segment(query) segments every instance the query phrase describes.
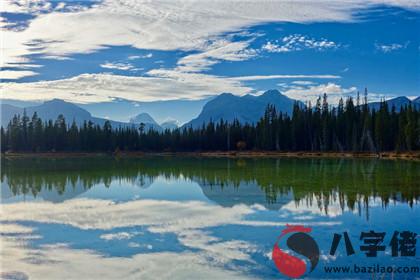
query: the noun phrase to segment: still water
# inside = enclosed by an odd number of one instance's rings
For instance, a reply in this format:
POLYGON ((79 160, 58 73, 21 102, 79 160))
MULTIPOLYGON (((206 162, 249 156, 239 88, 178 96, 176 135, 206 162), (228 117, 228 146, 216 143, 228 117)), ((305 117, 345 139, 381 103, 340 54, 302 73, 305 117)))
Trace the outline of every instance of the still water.
MULTIPOLYGON (((416 256, 392 256, 390 245, 394 231, 408 231, 420 233, 420 166, 419 162, 355 159, 249 159, 165 157, 125 158, 97 157, 66 159, 3 159, 1 165, 1 214, 0 219, 1 277, 5 279, 260 279, 281 279, 287 277, 278 270, 272 258, 273 245, 287 225, 302 225, 311 229, 310 235, 319 247, 319 260, 312 272, 308 260, 301 256, 308 266, 304 278, 311 279, 328 278, 363 279, 414 279, 420 276, 417 272, 396 273, 341 273, 328 273, 325 269, 330 266, 374 266, 411 267, 420 265, 420 240, 414 246, 416 256), (385 250, 378 249, 376 257, 368 257, 360 247, 364 245, 360 233, 371 231, 387 234, 379 245, 385 245, 385 250), (348 256, 343 237, 334 254, 330 254, 334 234, 343 235, 347 233, 355 253, 348 256)), ((291 255, 299 256, 280 239, 278 245, 291 255)))

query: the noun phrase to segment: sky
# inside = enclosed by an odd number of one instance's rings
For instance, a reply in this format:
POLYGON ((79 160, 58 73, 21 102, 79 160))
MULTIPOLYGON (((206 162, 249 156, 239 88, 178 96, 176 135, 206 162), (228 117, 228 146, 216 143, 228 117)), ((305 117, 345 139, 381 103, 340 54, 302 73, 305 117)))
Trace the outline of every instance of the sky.
POLYGON ((137 101, 188 99, 197 100, 225 92, 238 95, 259 94, 268 89, 277 89, 289 97, 305 101, 314 99, 327 92, 330 103, 336 103, 342 97, 352 96, 368 87, 370 101, 403 95, 411 97, 420 96, 420 2, 414 0, 274 1, 141 1, 134 0, 90 1, 2 0, 0 7, 1 48, 0 61, 0 87, 2 98, 26 101, 39 101, 57 98, 72 102, 89 104, 123 99, 137 101))

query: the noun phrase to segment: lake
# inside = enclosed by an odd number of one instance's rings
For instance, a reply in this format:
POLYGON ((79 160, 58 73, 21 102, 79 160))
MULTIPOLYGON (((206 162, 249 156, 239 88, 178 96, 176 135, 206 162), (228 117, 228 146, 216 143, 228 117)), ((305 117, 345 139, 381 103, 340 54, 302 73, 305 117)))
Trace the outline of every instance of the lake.
POLYGON ((285 272, 279 270, 271 254, 275 245, 289 255, 300 257, 306 265, 305 277, 309 279, 329 278, 364 279, 413 279, 420 276, 414 269, 420 262, 420 242, 412 243, 403 233, 420 233, 420 163, 411 161, 364 159, 305 159, 289 158, 273 159, 168 157, 117 158, 100 156, 91 158, 53 159, 45 158, 3 159, 1 165, 1 207, 0 228, 2 277, 6 279, 251 279, 287 279, 285 272), (293 226, 300 225, 306 229, 302 243, 309 240, 317 245, 316 258, 306 258, 308 252, 293 249, 293 226), (382 271, 356 271, 363 267, 400 268, 405 271, 386 273, 382 271), (351 272, 330 272, 328 268, 350 266, 351 272), (332 254, 334 238, 340 241, 332 254), (368 257, 369 252, 377 256, 368 257))

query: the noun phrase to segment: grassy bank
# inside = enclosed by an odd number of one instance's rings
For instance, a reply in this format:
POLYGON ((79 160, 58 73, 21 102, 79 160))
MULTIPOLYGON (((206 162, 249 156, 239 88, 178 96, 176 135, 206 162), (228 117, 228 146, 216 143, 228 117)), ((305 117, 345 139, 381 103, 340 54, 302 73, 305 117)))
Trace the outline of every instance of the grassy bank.
POLYGON ((287 152, 265 151, 243 151, 239 152, 235 151, 227 152, 221 151, 217 152, 164 152, 160 153, 154 152, 126 152, 121 152, 116 153, 80 152, 53 152, 31 153, 13 153, 15 152, 2 153, 2 157, 10 158, 33 157, 49 157, 53 158, 72 157, 86 157, 105 156, 128 157, 162 156, 209 157, 225 157, 238 158, 242 157, 253 158, 275 157, 314 158, 369 158, 392 159, 419 160, 420 162, 420 151, 408 152, 385 152, 377 153, 359 152, 355 153, 347 152, 287 152))

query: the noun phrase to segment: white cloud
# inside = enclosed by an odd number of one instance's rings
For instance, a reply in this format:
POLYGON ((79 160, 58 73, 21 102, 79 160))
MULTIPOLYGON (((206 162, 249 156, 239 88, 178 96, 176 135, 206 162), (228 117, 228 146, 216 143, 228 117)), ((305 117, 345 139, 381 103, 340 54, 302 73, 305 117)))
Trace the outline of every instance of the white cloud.
POLYGON ((308 85, 312 85, 315 83, 311 81, 293 81, 292 84, 299 85, 306 85, 304 86, 308 85))
POLYGON ((18 224, 6 223, 7 224, 2 224, 0 228, 0 234, 12 234, 10 233, 19 234, 26 234, 34 232, 32 228, 23 226, 18 224))
MULTIPOLYGON (((28 14, 34 15, 38 15, 42 13, 46 13, 50 12, 54 10, 59 10, 63 12, 73 12, 77 11, 86 10, 87 7, 64 0, 63 2, 59 2, 54 9, 51 4, 52 0, 2 0, 0 7, 0 12, 28 14)), ((98 2, 98 0, 92 0, 89 2, 98 2)))
MULTIPOLYGON (((213 3, 198 1, 148 2, 126 0, 124 1, 106 1, 90 9, 71 13, 63 13, 56 11, 40 15, 30 22, 29 26, 23 31, 17 32, 6 30, 2 32, 5 40, 3 55, 5 65, 25 55, 41 53, 45 55, 61 56, 65 57, 74 53, 90 53, 111 45, 115 46, 128 45, 141 49, 172 50, 178 49, 189 50, 204 50, 210 37, 264 21, 288 20, 297 21, 305 21, 348 17, 342 12, 338 12, 333 9, 322 17, 304 5, 295 5, 307 10, 307 14, 300 10, 293 9, 285 13, 281 11, 291 4, 272 3, 263 9, 258 7, 257 3, 250 2, 239 5, 233 2, 221 2, 213 3), (30 44, 36 42, 37 48, 30 44)), ((326 8, 314 8, 319 11, 326 8)), ((12 8, 7 5, 7 9, 12 8)))
POLYGON ((41 12, 46 12, 51 10, 51 3, 45 0, 34 0, 30 1, 26 0, 2 0, 2 4, 0 6, 0 12, 15 13, 20 13, 35 14, 41 12))
POLYGON ((73 58, 68 57, 64 56, 52 55, 46 55, 41 57, 44 59, 59 60, 63 61, 64 60, 73 60, 73 58))
POLYGON ((12 82, 0 83, 0 90, 2 91, 4 98, 11 98, 21 100, 49 100, 52 96, 72 102, 89 103, 110 101, 114 98, 121 98, 136 101, 171 100, 172 99, 198 99, 223 92, 231 92, 241 95, 252 91, 252 88, 242 85, 240 81, 232 80, 217 76, 197 73, 185 73, 172 70, 159 69, 147 72, 149 76, 125 76, 102 73, 103 74, 84 74, 67 79, 48 81, 21 83, 12 82))
MULTIPOLYGON (((9 257, 2 259, 2 276, 36 279, 56 278, 77 279, 85 278, 94 279, 98 278, 107 279, 148 279, 158 275, 162 279, 183 279, 187 278, 214 279, 246 279, 246 272, 235 268, 235 261, 252 262, 251 254, 258 252, 257 244, 243 240, 225 239, 211 235, 209 228, 226 225, 242 225, 258 227, 282 227, 291 222, 287 216, 281 221, 247 220, 248 215, 265 210, 261 205, 248 206, 241 204, 231 207, 227 207, 199 201, 186 201, 140 200, 121 202, 86 198, 68 200, 58 204, 44 201, 29 201, 3 204, 0 222, 6 227, 0 227, 0 239, 2 246, 2 254, 9 257), (130 231, 121 231, 117 229, 133 227, 137 230, 142 229, 155 233, 167 233, 174 234, 182 245, 192 249, 174 253, 168 252, 141 253, 128 257, 119 257, 105 256, 93 250, 73 249, 65 244, 56 244, 44 245, 34 248, 26 241, 33 236, 33 229, 29 226, 20 226, 20 222, 28 222, 67 225, 83 230, 106 231, 98 237, 107 240, 126 240, 142 232, 130 231), (54 205, 54 211, 50 210, 54 205)), ((307 221, 307 225, 336 226, 341 223, 336 221, 322 222, 307 221)), ((132 247, 141 246, 152 248, 150 244, 140 244, 131 242, 127 245, 132 247)), ((286 206, 286 210, 296 211, 290 204, 290 209, 286 206)), ((308 216, 308 210, 303 214, 308 216)))
POLYGON ((288 83, 282 82, 281 83, 277 83, 278 88, 279 87, 283 87, 281 88, 286 87, 290 86, 289 85, 288 83))
POLYGON ((12 79, 12 80, 30 76, 38 75, 39 74, 33 71, 21 71, 7 70, 3 70, 1 71, 0 72, 0 80, 5 79, 12 79))
MULTIPOLYGON (((145 77, 128 77, 105 74, 84 74, 68 79, 30 83, 4 83, 0 85, 4 95, 12 96, 17 99, 34 100, 42 100, 49 99, 53 96, 70 101, 85 102, 108 101, 116 97, 126 98, 139 101, 182 98, 194 99, 223 92, 231 92, 241 95, 254 90, 241 82, 252 80, 292 78, 326 78, 335 79, 340 77, 332 75, 275 75, 236 77, 227 79, 213 75, 200 74, 200 71, 207 70, 220 61, 236 61, 247 60, 259 54, 249 46, 253 36, 242 36, 240 41, 233 40, 234 34, 238 34, 245 28, 262 23, 283 21, 304 23, 318 21, 353 21, 353 11, 377 3, 394 5, 417 10, 420 5, 414 1, 370 1, 354 0, 345 2, 320 0, 311 2, 289 1, 255 2, 219 1, 215 2, 201 1, 145 1, 123 0, 117 2, 110 0, 95 4, 90 8, 60 9, 53 11, 46 1, 38 1, 28 4, 24 1, 18 5, 13 1, 7 0, 3 6, 3 11, 28 13, 36 15, 24 30, 17 31, 2 29, 3 43, 0 65, 14 67, 15 63, 30 64, 29 55, 37 55, 51 59, 69 59, 73 53, 91 53, 109 46, 131 46, 138 49, 157 50, 182 50, 195 52, 180 59, 174 69, 156 69, 151 71, 145 77)), ((315 40, 305 36, 295 34, 285 38, 283 44, 290 50, 302 47, 321 49, 336 47, 336 43, 325 39, 315 40)), ((135 70, 130 63, 108 63, 101 65, 107 69, 135 70)), ((5 74, 17 78, 37 74, 31 71, 15 71, 5 74)), ((141 56, 129 56, 128 60, 152 57, 152 53, 141 56)), ((273 42, 266 50, 277 50, 273 42)))
POLYGON ((152 58, 153 56, 153 54, 151 53, 147 53, 149 54, 141 55, 134 55, 128 56, 128 60, 132 60, 146 58, 152 58))
POLYGON ((269 42, 262 46, 262 49, 269 52, 287 52, 298 51, 308 49, 314 49, 320 51, 331 49, 335 49, 339 47, 339 44, 329 40, 323 38, 319 39, 315 39, 304 35, 298 34, 294 34, 285 37, 280 41, 269 42))
POLYGON ((117 232, 119 233, 115 233, 103 234, 100 236, 100 238, 106 240, 117 240, 130 239, 135 235, 134 233, 124 232, 117 232))
POLYGON ((387 44, 380 44, 376 43, 375 46, 376 49, 383 52, 384 53, 388 53, 402 49, 408 48, 407 47, 410 41, 408 41, 403 44, 394 43, 386 45, 387 44))
POLYGON ((62 2, 61 2, 57 4, 55 8, 55 10, 57 10, 64 9, 66 5, 66 3, 62 2))
POLYGON ((309 2, 305 1, 273 1, 260 3, 255 1, 238 2, 234 1, 145 1, 123 0, 119 1, 107 0, 88 9, 77 9, 71 12, 53 11, 47 1, 23 1, 18 5, 15 0, 2 1, 2 10, 8 12, 22 12, 26 13, 51 12, 38 15, 35 19, 31 20, 27 28, 18 32, 11 30, 2 30, 3 39, 3 66, 20 59, 25 55, 40 54, 52 56, 65 57, 75 53, 90 53, 111 46, 121 46, 126 45, 141 49, 170 50, 206 50, 209 39, 219 36, 227 32, 239 31, 244 28, 261 23, 286 21, 291 22, 338 21, 352 21, 354 10, 377 4, 389 4, 412 9, 418 9, 420 5, 414 1, 377 0, 328 1, 321 0, 309 2), (36 42, 36 47, 30 44, 36 42))
POLYGON ((133 70, 134 68, 134 66, 133 65, 128 63, 107 62, 99 65, 103 68, 109 69, 124 70, 133 70))
MULTIPOLYGON (((283 211, 293 213, 296 221, 291 221, 289 216, 282 217, 283 222, 247 220, 247 216, 258 211, 265 211, 261 205, 252 206, 238 205, 227 207, 196 201, 181 202, 177 201, 139 200, 116 203, 108 200, 90 199, 74 199, 56 204, 49 202, 17 202, 2 205, 0 240, 2 247, 2 254, 9 257, 2 259, 1 276, 12 278, 49 279, 64 278, 68 279, 95 278, 110 279, 149 279, 158 275, 162 279, 183 279, 187 278, 214 279, 246 279, 246 272, 236 268, 233 261, 243 261, 252 262, 251 254, 258 252, 257 244, 233 239, 226 240, 214 236, 206 229, 229 224, 280 228, 289 223, 301 223, 303 218, 308 226, 318 225, 336 227, 340 221, 316 222, 312 218, 327 215, 332 217, 341 215, 343 211, 339 205, 336 192, 330 197, 308 197, 313 203, 305 206, 305 199, 301 200, 303 204, 298 207, 294 201, 283 206, 283 211), (142 253, 127 257, 119 257, 105 256, 93 250, 73 249, 67 244, 49 244, 33 248, 28 241, 34 237, 43 237, 33 235, 34 229, 29 226, 18 225, 22 222, 28 222, 67 225, 84 230, 109 231, 128 227, 141 228, 156 233, 173 233, 182 245, 192 249, 179 252, 164 252, 142 253), (329 201, 328 213, 317 206, 326 204, 325 200, 329 201), (53 204, 55 211, 50 211, 53 204)), ((104 240, 127 239, 142 232, 118 231, 99 235, 104 240)), ((382 200, 369 198, 369 205, 381 206, 382 200)), ((150 249, 153 245, 130 242, 128 247, 144 246, 150 249)), ((346 207, 344 211, 351 211, 346 207)))
MULTIPOLYGON (((240 224, 246 215, 256 212, 254 208, 244 205, 237 205, 229 208, 197 201, 180 202, 176 201, 140 200, 119 203, 103 200, 81 199, 74 199, 58 204, 54 204, 54 211, 51 211, 51 202, 41 202, 15 203, 6 205, 0 218, 2 222, 34 221, 42 223, 54 223, 70 225, 85 230, 91 229, 104 230, 110 230, 123 227, 147 227, 148 232, 161 233, 172 233, 176 235, 180 243, 187 247, 201 250, 195 257, 202 258, 204 264, 209 258, 213 260, 213 264, 225 264, 235 260, 251 260, 247 252, 255 250, 255 246, 239 240, 231 240, 225 241, 209 235, 205 228, 229 224, 240 224)), ((107 240, 122 239, 129 239, 138 232, 115 232, 100 235, 100 238, 107 240)), ((27 230, 14 226, 6 231, 17 230, 31 232, 27 230)), ((259 221, 251 221, 250 225, 259 226, 259 221)), ((176 254, 181 258, 183 253, 176 254)))
MULTIPOLYGON (((157 274, 162 279, 247 279, 249 275, 247 270, 235 265, 235 261, 252 263, 252 254, 261 253, 258 243, 252 243, 248 241, 231 239, 226 240, 212 235, 210 228, 229 224, 280 228, 289 223, 301 223, 305 220, 305 225, 312 226, 318 225, 336 227, 340 221, 316 222, 312 220, 321 216, 335 217, 352 210, 345 204, 344 210, 340 205, 337 192, 333 192, 330 196, 309 196, 300 200, 300 206, 295 200, 282 206, 283 212, 293 214, 280 217, 284 222, 247 220, 247 216, 258 211, 265 211, 264 207, 257 205, 253 206, 239 205, 227 207, 196 201, 181 202, 177 201, 139 200, 116 203, 108 200, 90 199, 73 199, 60 203, 42 202, 16 202, 2 205, 0 220, 0 242, 3 256, 8 256, 1 259, 0 275, 4 278, 17 279, 98 279, 155 279, 157 274), (152 252, 135 254, 129 257, 116 257, 97 252, 93 249, 73 249, 70 244, 42 244, 33 248, 31 238, 42 238, 42 232, 29 225, 42 223, 68 225, 84 230, 111 231, 98 237, 107 240, 129 239, 134 235, 143 233, 132 231, 118 231, 118 228, 132 227, 138 229, 143 229, 156 233, 173 233, 181 244, 191 249, 178 252, 152 252), (328 204, 328 210, 321 207, 328 204), (24 226, 18 223, 25 222, 24 226)), ((379 198, 367 197, 370 207, 383 205, 383 201, 379 198)), ((129 242, 127 246, 154 249, 151 244, 129 242)))
MULTIPOLYGON (((168 233, 175 234, 179 242, 185 246, 199 252, 193 255, 207 263, 210 258, 213 265, 224 265, 236 260, 251 261, 250 253, 255 252, 256 248, 255 244, 240 240, 224 240, 218 237, 213 237, 207 229, 228 224, 235 225, 243 225, 257 227, 283 227, 291 221, 265 221, 247 220, 247 216, 261 210, 261 205, 249 206, 242 204, 228 207, 197 201, 189 201, 139 200, 116 203, 108 200, 90 199, 73 199, 54 205, 54 211, 51 211, 52 202, 20 202, 3 205, 0 221, 11 226, 3 230, 7 233, 17 231, 27 234, 31 234, 31 229, 19 226, 18 222, 29 221, 38 223, 59 224, 67 225, 84 230, 100 230, 112 232, 101 234, 99 238, 107 240, 116 240, 128 239, 143 232, 118 231, 113 233, 112 230, 129 227, 142 228, 153 233, 168 233)), ((307 225, 337 226, 337 222, 311 222, 307 225)), ((11 270, 19 271, 18 266, 4 266, 11 270)), ((181 260, 184 253, 180 252, 176 254, 181 260)), ((22 261, 18 261, 19 265, 22 265, 22 261)), ((44 258, 45 262, 50 258, 44 258)), ((114 264, 119 262, 113 260, 114 264)))
POLYGON ((279 46, 279 45, 275 43, 269 42, 262 46, 262 50, 264 50, 270 52, 288 52, 291 50, 284 46, 279 46))
POLYGON ((20 63, 16 63, 12 65, 14 65, 14 68, 24 69, 28 69, 39 68, 43 67, 43 65, 37 64, 32 64, 20 63))
POLYGON ((129 257, 106 257, 92 250, 78 249, 73 249, 63 244, 49 245, 44 245, 36 249, 30 247, 30 243, 22 240, 17 237, 9 237, 0 236, 0 241, 2 245, 2 254, 8 257, 2 259, 0 276, 9 279, 106 279, 155 279, 158 274, 160 279, 253 279, 243 272, 224 268, 220 265, 208 263, 207 255, 190 252, 165 252, 138 254, 129 257))
POLYGON ((261 80, 276 79, 299 79, 303 78, 303 79, 307 78, 312 79, 339 79, 342 77, 335 75, 256 75, 252 76, 245 76, 233 77, 229 78, 230 80, 245 81, 261 80))
POLYGON ((212 65, 216 64, 222 60, 227 61, 239 61, 246 60, 257 55, 256 50, 250 49, 248 47, 251 41, 252 40, 245 41, 233 42, 224 39, 220 39, 215 41, 207 47, 205 51, 196 54, 188 55, 182 58, 177 62, 177 66, 176 70, 183 72, 199 72, 204 70, 208 70, 212 65))
POLYGON ((357 88, 355 87, 344 88, 340 85, 330 82, 324 84, 311 85, 307 86, 301 85, 292 85, 287 88, 283 93, 291 98, 300 100, 305 101, 311 101, 313 105, 317 98, 325 93, 327 94, 328 98, 328 102, 331 104, 337 104, 340 98, 346 99, 349 96, 353 96, 357 93, 357 88))
MULTIPOLYGON (((54 223, 70 225, 85 230, 93 229, 104 230, 111 230, 115 228, 138 226, 147 226, 150 232, 159 233, 173 232, 182 237, 184 241, 192 242, 196 235, 196 230, 228 224, 256 226, 284 226, 289 221, 279 222, 246 220, 246 216, 260 210, 260 205, 250 206, 240 204, 226 208, 221 206, 198 201, 188 201, 184 202, 159 200, 139 200, 117 203, 108 200, 86 199, 72 199, 59 204, 54 204, 54 211, 51 212, 51 202, 21 202, 10 204, 5 204, 2 209, 3 213, 0 217, 1 222, 35 221, 42 223, 54 223)), ((101 236, 110 239, 122 236, 126 237, 135 233, 122 232, 101 236)), ((337 223, 314 222, 310 225, 334 225, 337 223)))
POLYGON ((13 99, 24 100, 50 100, 51 96, 72 102, 89 103, 110 101, 116 98, 121 98, 136 101, 171 100, 172 99, 199 99, 224 92, 231 92, 238 95, 243 95, 254 91, 252 88, 244 85, 244 81, 275 79, 339 79, 341 76, 329 75, 278 75, 226 77, 190 72, 184 72, 177 69, 156 69, 148 71, 146 76, 129 76, 115 75, 106 73, 96 74, 84 74, 67 79, 48 81, 29 82, 27 83, 5 82, 0 84, 0 89, 5 99, 13 95, 13 99))

